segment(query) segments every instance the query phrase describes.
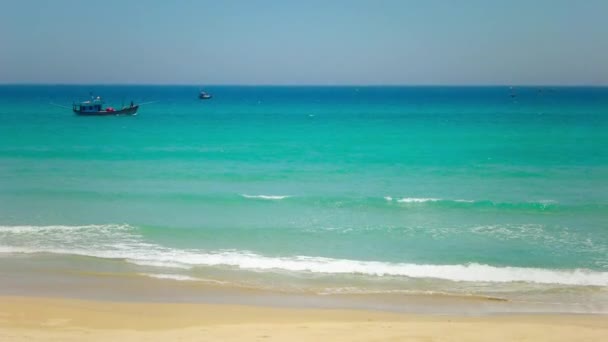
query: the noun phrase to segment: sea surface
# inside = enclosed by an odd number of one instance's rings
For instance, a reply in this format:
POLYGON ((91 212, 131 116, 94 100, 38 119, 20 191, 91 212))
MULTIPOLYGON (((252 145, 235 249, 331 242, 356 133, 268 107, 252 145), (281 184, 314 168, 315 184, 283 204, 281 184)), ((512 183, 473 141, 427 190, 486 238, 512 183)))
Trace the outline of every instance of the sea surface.
POLYGON ((367 294, 464 296, 556 305, 563 311, 608 313, 608 87, 272 87, 210 86, 203 89, 213 95, 212 100, 199 101, 197 86, 6 86, 0 86, 0 272, 6 277, 23 265, 41 272, 81 272, 89 274, 126 275, 315 295, 367 294), (87 98, 90 92, 103 97, 110 106, 156 101, 142 106, 137 116, 77 117, 68 109, 73 101, 87 98))

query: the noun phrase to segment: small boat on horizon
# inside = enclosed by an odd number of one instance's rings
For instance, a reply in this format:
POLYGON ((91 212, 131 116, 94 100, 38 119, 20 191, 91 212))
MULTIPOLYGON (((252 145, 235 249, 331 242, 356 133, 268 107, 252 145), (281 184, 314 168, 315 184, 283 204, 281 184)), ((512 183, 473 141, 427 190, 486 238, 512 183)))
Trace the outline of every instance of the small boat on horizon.
POLYGON ((77 103, 73 103, 72 109, 75 114, 85 116, 93 116, 116 115, 136 115, 140 105, 134 104, 132 100, 129 106, 124 106, 120 109, 116 109, 112 107, 104 107, 103 105, 104 103, 100 96, 94 97, 92 96, 90 100, 77 103))
POLYGON ((213 96, 203 91, 200 91, 199 95, 199 99, 205 100, 213 98, 211 97, 213 96))

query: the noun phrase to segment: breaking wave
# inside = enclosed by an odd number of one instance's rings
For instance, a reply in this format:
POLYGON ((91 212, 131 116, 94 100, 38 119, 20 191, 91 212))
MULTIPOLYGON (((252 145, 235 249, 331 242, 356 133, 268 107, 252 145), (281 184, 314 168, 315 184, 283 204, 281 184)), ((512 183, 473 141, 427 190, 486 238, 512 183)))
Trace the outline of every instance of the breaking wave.
POLYGON ((250 199, 254 199, 271 200, 281 200, 287 198, 291 197, 290 196, 284 195, 255 195, 241 194, 242 197, 250 199))
POLYGON ((448 199, 428 197, 413 197, 395 198, 388 195, 383 198, 389 203, 393 203, 405 205, 428 205, 437 207, 456 208, 476 208, 481 209, 485 208, 508 209, 535 210, 549 210, 587 208, 602 208, 606 206, 602 204, 568 205, 562 205, 556 201, 552 200, 545 200, 518 202, 505 202, 486 200, 454 199, 448 199))
POLYGON ((125 225, 88 225, 86 226, 0 226, 0 254, 15 253, 49 253, 87 256, 111 259, 121 259, 133 264, 162 268, 187 269, 198 267, 226 267, 247 270, 301 272, 328 274, 353 274, 380 277, 384 276, 438 279, 461 282, 493 282, 497 283, 520 282, 582 286, 608 286, 608 272, 593 271, 584 269, 575 269, 565 270, 517 267, 500 267, 476 263, 449 265, 441 265, 352 260, 310 256, 294 256, 276 257, 266 256, 247 251, 227 250, 176 249, 145 241, 133 226, 125 225))

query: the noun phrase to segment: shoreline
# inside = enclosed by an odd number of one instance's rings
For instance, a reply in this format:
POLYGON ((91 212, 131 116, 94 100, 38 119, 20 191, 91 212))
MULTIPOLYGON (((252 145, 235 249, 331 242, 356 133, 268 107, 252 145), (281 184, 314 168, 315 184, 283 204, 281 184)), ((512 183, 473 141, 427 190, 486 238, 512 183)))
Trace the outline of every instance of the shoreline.
POLYGON ((97 301, 68 299, 0 296, 0 341, 40 341, 51 340, 74 341, 80 340, 99 341, 112 339, 157 341, 176 340, 251 340, 255 339, 304 341, 314 338, 338 341, 400 340, 479 341, 495 340, 500 341, 527 339, 538 341, 594 341, 608 338, 608 315, 504 315, 473 317, 457 315, 429 315, 394 313, 364 310, 311 309, 219 304, 181 303, 157 303, 97 301))
POLYGON ((162 279, 133 273, 95 272, 63 268, 45 258, 49 264, 41 263, 32 263, 6 263, 0 267, 0 296, 43 298, 70 298, 76 300, 114 302, 163 303, 180 303, 222 305, 244 305, 283 308, 307 309, 363 310, 399 313, 403 314, 481 316, 521 314, 553 314, 557 315, 606 314, 608 310, 603 301, 588 304, 580 303, 576 304, 521 301, 481 295, 447 294, 430 292, 346 293, 334 293, 322 294, 304 291, 284 291, 254 287, 243 287, 227 283, 162 279))

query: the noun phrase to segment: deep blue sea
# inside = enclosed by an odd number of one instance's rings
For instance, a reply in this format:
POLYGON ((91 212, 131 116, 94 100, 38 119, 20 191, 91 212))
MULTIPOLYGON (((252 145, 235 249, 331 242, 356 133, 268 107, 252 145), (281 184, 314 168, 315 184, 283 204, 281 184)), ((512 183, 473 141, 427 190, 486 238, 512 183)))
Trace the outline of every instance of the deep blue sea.
POLYGON ((204 87, 214 99, 201 101, 196 86, 0 86, 0 263, 12 263, 56 257, 64 259, 52 269, 95 271, 308 293, 391 293, 489 296, 512 300, 586 303, 601 312, 608 312, 608 88, 526 87, 204 87), (131 102, 157 101, 142 106, 136 116, 80 117, 54 103, 70 107, 72 102, 89 97, 91 91, 116 108, 131 102))

